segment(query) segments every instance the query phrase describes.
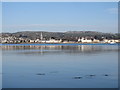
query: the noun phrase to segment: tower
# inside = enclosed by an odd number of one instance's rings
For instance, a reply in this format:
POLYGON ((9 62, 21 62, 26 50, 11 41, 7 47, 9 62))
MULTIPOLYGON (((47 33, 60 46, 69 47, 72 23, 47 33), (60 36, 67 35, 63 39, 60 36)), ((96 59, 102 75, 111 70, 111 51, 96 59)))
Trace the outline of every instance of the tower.
POLYGON ((40 39, 43 40, 43 36, 41 31, 41 35, 40 39))

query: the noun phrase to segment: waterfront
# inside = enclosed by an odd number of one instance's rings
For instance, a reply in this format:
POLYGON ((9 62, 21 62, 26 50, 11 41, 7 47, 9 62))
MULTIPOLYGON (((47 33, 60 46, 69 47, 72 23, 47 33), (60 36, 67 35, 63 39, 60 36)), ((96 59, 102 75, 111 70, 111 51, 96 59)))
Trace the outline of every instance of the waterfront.
POLYGON ((118 45, 116 44, 86 44, 79 44, 81 45, 75 44, 63 44, 65 45, 57 44, 50 45, 52 44, 47 45, 43 44, 42 45, 38 44, 21 44, 23 45, 17 44, 8 44, 1 46, 0 47, 2 51, 3 61, 3 73, 2 71, 3 77, 3 88, 117 88, 118 86, 118 45))

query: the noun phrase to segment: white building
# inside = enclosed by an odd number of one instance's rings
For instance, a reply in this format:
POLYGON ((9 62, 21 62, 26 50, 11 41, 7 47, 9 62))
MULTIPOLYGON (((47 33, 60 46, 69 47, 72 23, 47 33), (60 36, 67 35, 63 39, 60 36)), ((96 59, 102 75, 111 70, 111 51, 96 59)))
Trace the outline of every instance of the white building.
POLYGON ((108 39, 104 39, 103 41, 104 43, 108 43, 108 39))
POLYGON ((30 40, 30 43, 34 43, 36 41, 34 40, 30 40))
POLYGON ((100 41, 101 40, 93 39, 93 43, 99 43, 100 41))
POLYGON ((46 43, 58 43, 62 42, 61 38, 60 40, 50 39, 51 40, 46 40, 46 43))
POLYGON ((104 39, 103 42, 106 43, 119 43, 120 41, 120 40, 108 39, 104 39))
POLYGON ((9 41, 5 40, 1 40, 1 43, 7 43, 9 41))
POLYGON ((82 37, 81 40, 79 37, 78 42, 87 43, 91 43, 92 41, 92 39, 90 38, 86 38, 82 37))
POLYGON ((35 40, 36 43, 41 41, 38 39, 35 40))
POLYGON ((115 40, 116 43, 119 43, 120 41, 120 40, 115 40))

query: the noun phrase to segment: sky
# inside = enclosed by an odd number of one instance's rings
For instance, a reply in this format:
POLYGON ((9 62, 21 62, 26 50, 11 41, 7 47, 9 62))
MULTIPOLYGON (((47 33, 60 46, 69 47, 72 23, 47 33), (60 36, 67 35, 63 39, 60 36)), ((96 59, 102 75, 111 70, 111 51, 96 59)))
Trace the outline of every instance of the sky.
POLYGON ((0 32, 2 32, 2 3, 0 1, 0 32))
POLYGON ((114 33, 118 32, 118 3, 116 2, 3 2, 2 5, 2 27, 3 25, 2 31, 5 32, 10 32, 29 31, 45 31, 56 32, 75 31, 92 31, 105 32, 114 33))

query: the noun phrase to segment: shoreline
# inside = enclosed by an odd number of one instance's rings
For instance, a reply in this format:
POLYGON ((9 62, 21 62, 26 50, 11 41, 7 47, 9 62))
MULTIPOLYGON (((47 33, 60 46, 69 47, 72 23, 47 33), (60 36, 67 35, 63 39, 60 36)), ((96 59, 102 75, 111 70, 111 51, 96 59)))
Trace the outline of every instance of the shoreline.
POLYGON ((42 45, 40 46, 47 45, 119 45, 120 43, 21 43, 17 44, 13 43, 3 43, 5 44, 0 43, 0 46, 6 46, 4 45, 10 46, 8 45, 15 46, 23 46, 36 45, 42 45))

